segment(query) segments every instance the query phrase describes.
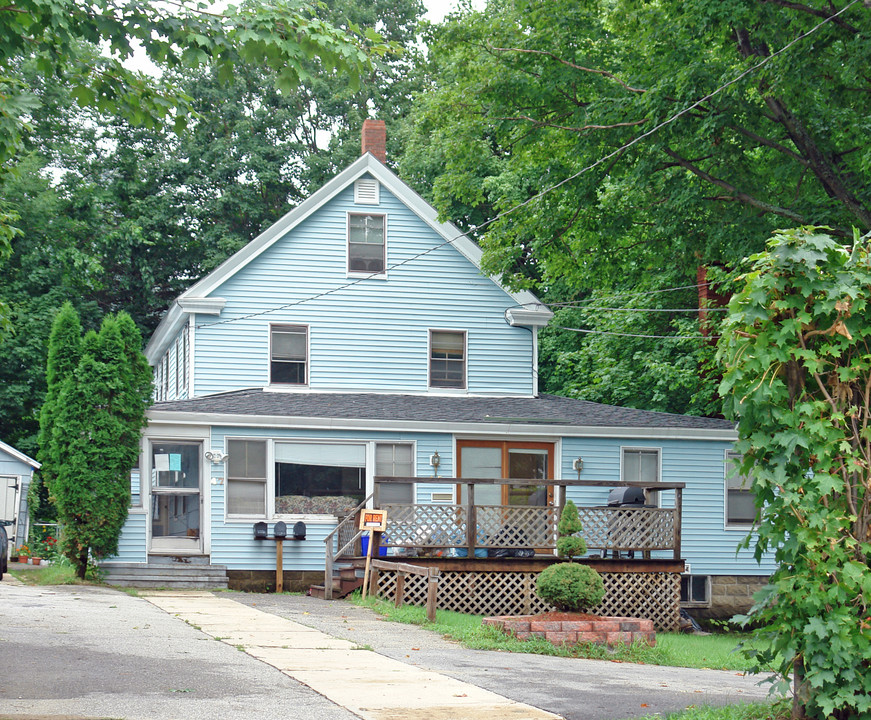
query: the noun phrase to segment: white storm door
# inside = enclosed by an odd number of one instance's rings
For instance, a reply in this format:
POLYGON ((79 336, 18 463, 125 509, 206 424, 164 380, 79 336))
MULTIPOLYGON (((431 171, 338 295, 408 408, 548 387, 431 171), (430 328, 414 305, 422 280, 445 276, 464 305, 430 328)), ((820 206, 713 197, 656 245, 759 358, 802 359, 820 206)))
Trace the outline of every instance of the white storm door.
POLYGON ((151 479, 150 519, 151 523, 151 552, 176 552, 195 553, 202 552, 201 522, 202 508, 202 444, 198 442, 153 441, 151 445, 150 469, 151 479))

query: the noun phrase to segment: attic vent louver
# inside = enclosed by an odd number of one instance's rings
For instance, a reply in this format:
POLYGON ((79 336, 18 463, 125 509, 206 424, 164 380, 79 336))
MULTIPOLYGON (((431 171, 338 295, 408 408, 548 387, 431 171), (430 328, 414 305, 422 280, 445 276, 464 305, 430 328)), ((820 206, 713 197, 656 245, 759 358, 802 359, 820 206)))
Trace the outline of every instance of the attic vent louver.
POLYGON ((361 178, 355 182, 355 204, 365 204, 378 205, 380 200, 379 195, 379 185, 378 181, 370 178, 361 178))

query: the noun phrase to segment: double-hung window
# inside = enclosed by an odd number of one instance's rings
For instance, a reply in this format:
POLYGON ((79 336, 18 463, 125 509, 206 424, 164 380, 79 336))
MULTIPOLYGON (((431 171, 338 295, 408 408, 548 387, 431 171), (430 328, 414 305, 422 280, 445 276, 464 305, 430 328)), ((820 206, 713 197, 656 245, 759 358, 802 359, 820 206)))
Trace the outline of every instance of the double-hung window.
POLYGON ((270 383, 275 384, 306 385, 307 381, 308 332, 306 326, 286 325, 275 325, 271 327, 270 368, 270 383))
MULTIPOLYGON (((386 477, 415 477, 413 450, 413 445, 404 443, 377 443, 375 447, 375 475, 386 477)), ((414 500, 414 483, 380 483, 378 489, 378 504, 412 504, 414 500)))
MULTIPOLYGON (((660 450, 656 448, 622 448, 621 481, 643 483, 647 485, 654 485, 660 481, 660 450)), ((650 491, 647 503, 659 505, 658 492, 650 491)))
POLYGON ((266 510, 267 464, 267 442, 263 440, 227 440, 228 455, 226 511, 228 515, 263 516, 266 510))
POLYGON ((429 384, 430 388, 458 388, 462 389, 466 387, 466 333, 461 331, 430 330, 429 384))
POLYGON ((348 215, 348 271, 354 273, 384 273, 386 264, 385 242, 386 234, 386 219, 384 215, 374 214, 361 214, 353 213, 348 215))
POLYGON ((757 512, 755 502, 755 494, 752 488, 752 478, 739 472, 736 462, 740 460, 742 455, 732 452, 726 452, 725 459, 725 482, 726 504, 725 520, 727 526, 738 526, 745 527, 752 524, 756 520, 757 512))

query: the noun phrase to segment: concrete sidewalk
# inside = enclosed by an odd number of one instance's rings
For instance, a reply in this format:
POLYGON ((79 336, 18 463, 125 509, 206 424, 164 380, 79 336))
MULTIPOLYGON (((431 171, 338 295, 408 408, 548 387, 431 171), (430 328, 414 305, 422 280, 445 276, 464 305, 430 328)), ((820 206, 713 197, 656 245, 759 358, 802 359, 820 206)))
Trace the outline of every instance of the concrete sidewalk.
POLYGON ((559 716, 439 673, 429 671, 378 654, 373 651, 285 618, 206 592, 164 592, 141 593, 145 599, 203 632, 230 645, 238 647, 250 655, 270 665, 366 720, 494 720, 558 720, 559 716))

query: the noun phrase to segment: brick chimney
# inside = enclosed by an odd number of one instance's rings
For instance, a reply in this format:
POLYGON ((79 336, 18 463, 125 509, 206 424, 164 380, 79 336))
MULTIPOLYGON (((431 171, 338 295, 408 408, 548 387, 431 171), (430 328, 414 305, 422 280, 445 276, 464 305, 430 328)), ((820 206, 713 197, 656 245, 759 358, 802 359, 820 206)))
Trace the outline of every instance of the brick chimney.
POLYGON ((366 119, 363 124, 362 131, 362 154, 369 152, 382 163, 386 163, 386 128, 384 120, 366 119))

